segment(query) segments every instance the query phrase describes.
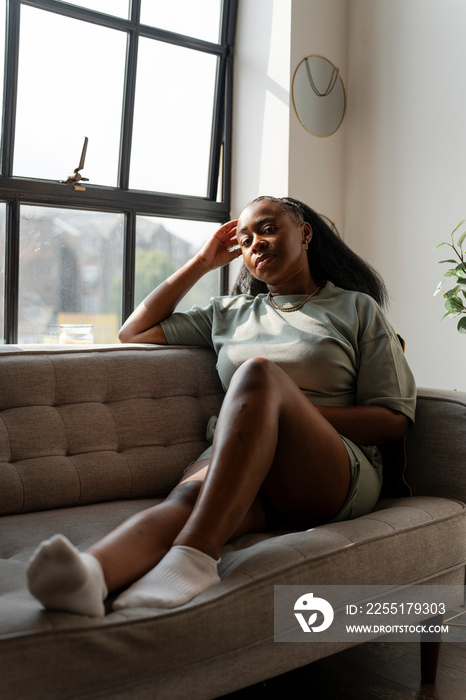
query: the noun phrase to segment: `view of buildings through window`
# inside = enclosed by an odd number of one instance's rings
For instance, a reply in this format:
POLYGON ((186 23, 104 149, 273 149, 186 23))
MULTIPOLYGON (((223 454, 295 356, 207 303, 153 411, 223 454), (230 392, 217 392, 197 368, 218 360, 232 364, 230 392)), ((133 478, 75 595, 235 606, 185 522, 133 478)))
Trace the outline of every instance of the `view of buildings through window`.
MULTIPOLYGON (((30 343, 57 342, 60 332, 60 324, 79 323, 93 324, 94 341, 101 343, 116 342, 121 317, 124 217, 120 213, 97 212, 21 205, 20 234, 19 342, 30 343)), ((135 305, 143 300, 152 289, 183 264, 197 251, 204 238, 213 233, 217 225, 213 223, 182 221, 139 216, 136 225, 136 252, 135 305), (175 232, 184 228, 186 232, 183 237, 175 232)), ((205 304, 211 296, 218 294, 218 275, 212 272, 190 291, 180 304, 179 310, 189 309, 193 304, 205 304)))
MULTIPOLYGON (((2 173, 0 177, 0 287, 1 342, 57 343, 61 323, 92 323, 95 342, 115 342, 120 321, 159 283, 188 259, 228 216, 229 167, 227 122, 231 113, 231 44, 234 28, 234 2, 218 0, 83 0, 72 3, 9 0, 10 15, 5 23, 6 1, 0 0, 0 35, 6 43, 5 82, 2 125, 2 173), (67 185, 62 182, 78 167, 85 135, 88 139, 84 166, 79 172, 85 179, 67 185)), ((206 276, 183 301, 180 309, 207 302, 210 296, 220 293, 218 272, 206 276)))

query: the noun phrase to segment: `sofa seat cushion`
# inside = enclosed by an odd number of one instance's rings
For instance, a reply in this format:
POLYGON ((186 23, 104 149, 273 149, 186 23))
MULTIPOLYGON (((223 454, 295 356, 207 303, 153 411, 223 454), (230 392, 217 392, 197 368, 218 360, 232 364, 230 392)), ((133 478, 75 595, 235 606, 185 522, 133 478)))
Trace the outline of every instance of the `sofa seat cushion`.
POLYGON ((465 521, 466 507, 462 502, 430 497, 417 497, 381 502, 378 510, 355 520, 324 525, 305 532, 250 534, 224 547, 220 569, 222 582, 184 606, 168 611, 141 608, 111 612, 101 620, 64 613, 44 611, 27 591, 25 573, 28 559, 39 541, 61 531, 82 550, 124 518, 154 503, 148 500, 118 502, 2 517, 0 576, 0 676, 5 687, 18 689, 16 697, 53 699, 95 697, 123 699, 149 688, 160 698, 204 697, 192 686, 193 673, 202 676, 221 668, 220 677, 209 679, 218 694, 290 668, 290 654, 296 667, 330 653, 319 644, 286 645, 273 643, 273 585, 350 584, 387 584, 400 585, 428 582, 441 575, 452 576, 447 582, 461 583, 466 559, 465 521), (253 648, 262 648, 261 663, 248 664, 248 652, 253 648), (22 679, 22 657, 29 663, 28 681, 22 679), (74 678, 80 676, 79 692, 68 694, 74 678), (183 685, 183 669, 190 668, 190 686, 183 685), (31 694, 30 679, 36 677, 36 684, 31 694), (128 680, 127 667, 130 662, 133 676, 128 680), (218 666, 219 657, 229 659, 218 666), (242 673, 235 687, 235 674, 242 673))

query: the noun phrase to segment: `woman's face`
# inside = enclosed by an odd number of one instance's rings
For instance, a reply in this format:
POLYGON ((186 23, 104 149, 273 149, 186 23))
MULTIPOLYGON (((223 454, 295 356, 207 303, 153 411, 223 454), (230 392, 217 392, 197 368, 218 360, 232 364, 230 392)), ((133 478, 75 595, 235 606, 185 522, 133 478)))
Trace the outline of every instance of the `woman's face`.
POLYGON ((244 262, 251 274, 258 279, 266 283, 272 291, 272 287, 291 285, 296 286, 296 280, 310 279, 309 267, 304 244, 309 241, 312 236, 312 230, 309 224, 298 222, 293 215, 273 202, 266 200, 249 204, 239 217, 237 228, 236 237, 241 248, 244 262))

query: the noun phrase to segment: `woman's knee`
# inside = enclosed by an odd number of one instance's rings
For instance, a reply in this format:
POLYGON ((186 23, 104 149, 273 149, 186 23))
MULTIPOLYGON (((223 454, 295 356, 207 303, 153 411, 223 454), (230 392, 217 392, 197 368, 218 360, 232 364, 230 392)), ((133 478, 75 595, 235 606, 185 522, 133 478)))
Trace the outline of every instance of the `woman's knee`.
POLYGON ((234 376, 235 385, 244 390, 256 391, 258 390, 276 386, 277 373, 281 372, 276 364, 262 357, 254 357, 247 360, 239 367, 234 376))

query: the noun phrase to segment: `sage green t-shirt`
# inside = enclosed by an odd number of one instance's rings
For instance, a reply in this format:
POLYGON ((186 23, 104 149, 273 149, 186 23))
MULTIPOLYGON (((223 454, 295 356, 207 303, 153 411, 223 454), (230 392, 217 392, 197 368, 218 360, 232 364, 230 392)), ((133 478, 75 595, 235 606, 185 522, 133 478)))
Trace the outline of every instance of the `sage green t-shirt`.
MULTIPOLYGON (((226 391, 236 369, 246 360, 253 357, 264 357, 280 366, 315 405, 343 406, 362 405, 379 405, 401 412, 414 422, 416 385, 397 336, 376 302, 366 294, 344 290, 328 281, 322 291, 296 311, 284 312, 276 309, 271 305, 268 294, 215 297, 206 308, 194 307, 186 313, 175 313, 161 324, 169 345, 198 345, 212 347, 218 356, 217 369, 223 386, 226 391)), ((304 295, 274 296, 275 303, 280 306, 301 301, 304 295)))

